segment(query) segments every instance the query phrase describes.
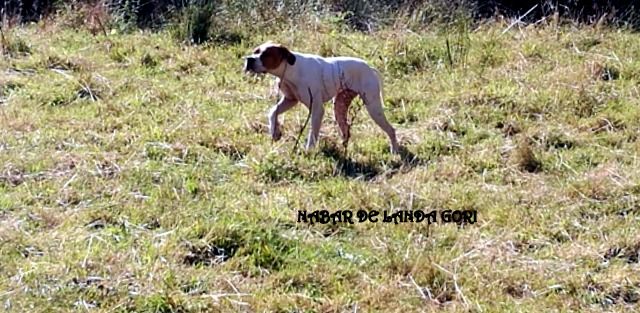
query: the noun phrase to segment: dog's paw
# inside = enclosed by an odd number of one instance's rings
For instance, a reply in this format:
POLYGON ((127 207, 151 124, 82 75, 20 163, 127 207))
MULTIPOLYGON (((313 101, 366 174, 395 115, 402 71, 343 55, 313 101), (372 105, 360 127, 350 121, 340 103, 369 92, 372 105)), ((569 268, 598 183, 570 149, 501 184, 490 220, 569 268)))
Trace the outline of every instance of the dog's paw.
POLYGON ((343 139, 341 142, 343 148, 346 149, 347 149, 349 141, 348 137, 347 139, 343 139))
POLYGON ((274 141, 275 142, 280 140, 282 136, 282 132, 278 129, 275 129, 271 134, 272 141, 274 141))

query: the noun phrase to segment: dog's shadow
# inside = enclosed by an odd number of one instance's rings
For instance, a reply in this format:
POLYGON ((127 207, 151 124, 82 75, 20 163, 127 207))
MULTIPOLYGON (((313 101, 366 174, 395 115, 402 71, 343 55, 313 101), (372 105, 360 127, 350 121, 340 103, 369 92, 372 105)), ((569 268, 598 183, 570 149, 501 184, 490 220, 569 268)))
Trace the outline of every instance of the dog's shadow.
POLYGON ((421 159, 412 152, 404 147, 400 148, 399 160, 394 160, 387 164, 385 169, 379 164, 379 160, 375 160, 361 161, 355 160, 346 153, 344 149, 334 143, 329 143, 322 146, 321 153, 326 157, 333 159, 336 163, 334 173, 341 176, 356 179, 362 179, 368 181, 375 180, 382 177, 389 178, 399 173, 405 173, 419 166, 427 164, 427 161, 421 159))

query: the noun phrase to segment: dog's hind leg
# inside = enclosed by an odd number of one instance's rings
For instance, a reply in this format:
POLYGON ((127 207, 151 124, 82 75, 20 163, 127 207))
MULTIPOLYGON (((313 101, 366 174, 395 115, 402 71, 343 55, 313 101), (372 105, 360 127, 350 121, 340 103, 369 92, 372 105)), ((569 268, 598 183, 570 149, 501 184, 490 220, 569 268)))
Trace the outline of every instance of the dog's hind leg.
POLYGON ((355 92, 348 90, 339 93, 333 100, 334 104, 334 117, 339 128, 342 138, 342 143, 344 147, 346 147, 350 138, 350 125, 348 121, 348 110, 351 103, 357 94, 355 92))
POLYGON ((391 148, 391 153, 395 154, 399 153, 399 145, 397 141, 395 129, 391 125, 386 118, 383 111, 382 100, 379 92, 366 94, 364 93, 360 95, 363 100, 368 113, 374 121, 387 135, 389 139, 391 148))

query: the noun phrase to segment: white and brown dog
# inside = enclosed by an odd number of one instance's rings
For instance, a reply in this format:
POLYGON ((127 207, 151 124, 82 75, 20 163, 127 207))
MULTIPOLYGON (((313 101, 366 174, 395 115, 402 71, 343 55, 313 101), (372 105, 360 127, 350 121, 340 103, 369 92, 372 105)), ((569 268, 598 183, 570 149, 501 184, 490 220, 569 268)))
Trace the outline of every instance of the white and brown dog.
POLYGON ((278 44, 268 42, 261 45, 254 50, 252 55, 245 57, 245 71, 259 74, 268 73, 277 77, 276 82, 282 96, 268 114, 269 131, 274 141, 281 137, 278 120, 278 115, 284 113, 300 102, 306 105, 311 111, 311 126, 306 145, 306 150, 316 146, 324 113, 323 104, 332 99, 334 104, 334 116, 340 130, 344 145, 348 142, 350 135, 349 125, 347 121, 348 108, 355 96, 360 96, 368 113, 375 122, 389 137, 391 153, 399 153, 399 148, 395 131, 384 115, 382 103, 382 80, 378 71, 370 66, 362 59, 350 57, 330 57, 326 58, 316 55, 293 52, 278 44))

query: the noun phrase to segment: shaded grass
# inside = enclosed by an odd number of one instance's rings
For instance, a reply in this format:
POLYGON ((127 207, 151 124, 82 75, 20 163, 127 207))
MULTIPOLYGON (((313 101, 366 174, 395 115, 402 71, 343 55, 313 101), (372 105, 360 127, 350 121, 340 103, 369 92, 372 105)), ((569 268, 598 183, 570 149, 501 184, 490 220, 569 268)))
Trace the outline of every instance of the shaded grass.
POLYGON ((446 33, 382 31, 370 36, 339 31, 301 29, 274 36, 260 34, 236 44, 191 46, 174 41, 168 32, 136 33, 99 38, 53 25, 51 29, 24 28, 11 30, 29 41, 30 53, 10 56, 0 62, 0 291, 0 299, 9 310, 27 311, 34 307, 57 311, 83 310, 136 312, 273 311, 439 311, 630 311, 637 306, 640 278, 637 273, 638 219, 638 98, 639 64, 635 61, 640 43, 636 34, 606 30, 558 28, 547 24, 501 35, 502 28, 491 24, 469 34, 466 60, 454 66, 445 66, 446 33), (327 113, 320 146, 315 152, 292 154, 290 150, 307 112, 300 107, 283 116, 283 140, 273 143, 267 138, 264 113, 276 98, 269 94, 272 80, 241 75, 241 56, 266 38, 280 41, 298 50, 336 55, 360 55, 382 70, 385 77, 386 111, 406 149, 402 157, 389 156, 386 137, 361 111, 346 152, 337 146, 338 130, 327 113), (298 210, 478 210, 476 225, 355 223, 307 225, 296 223, 298 210))

